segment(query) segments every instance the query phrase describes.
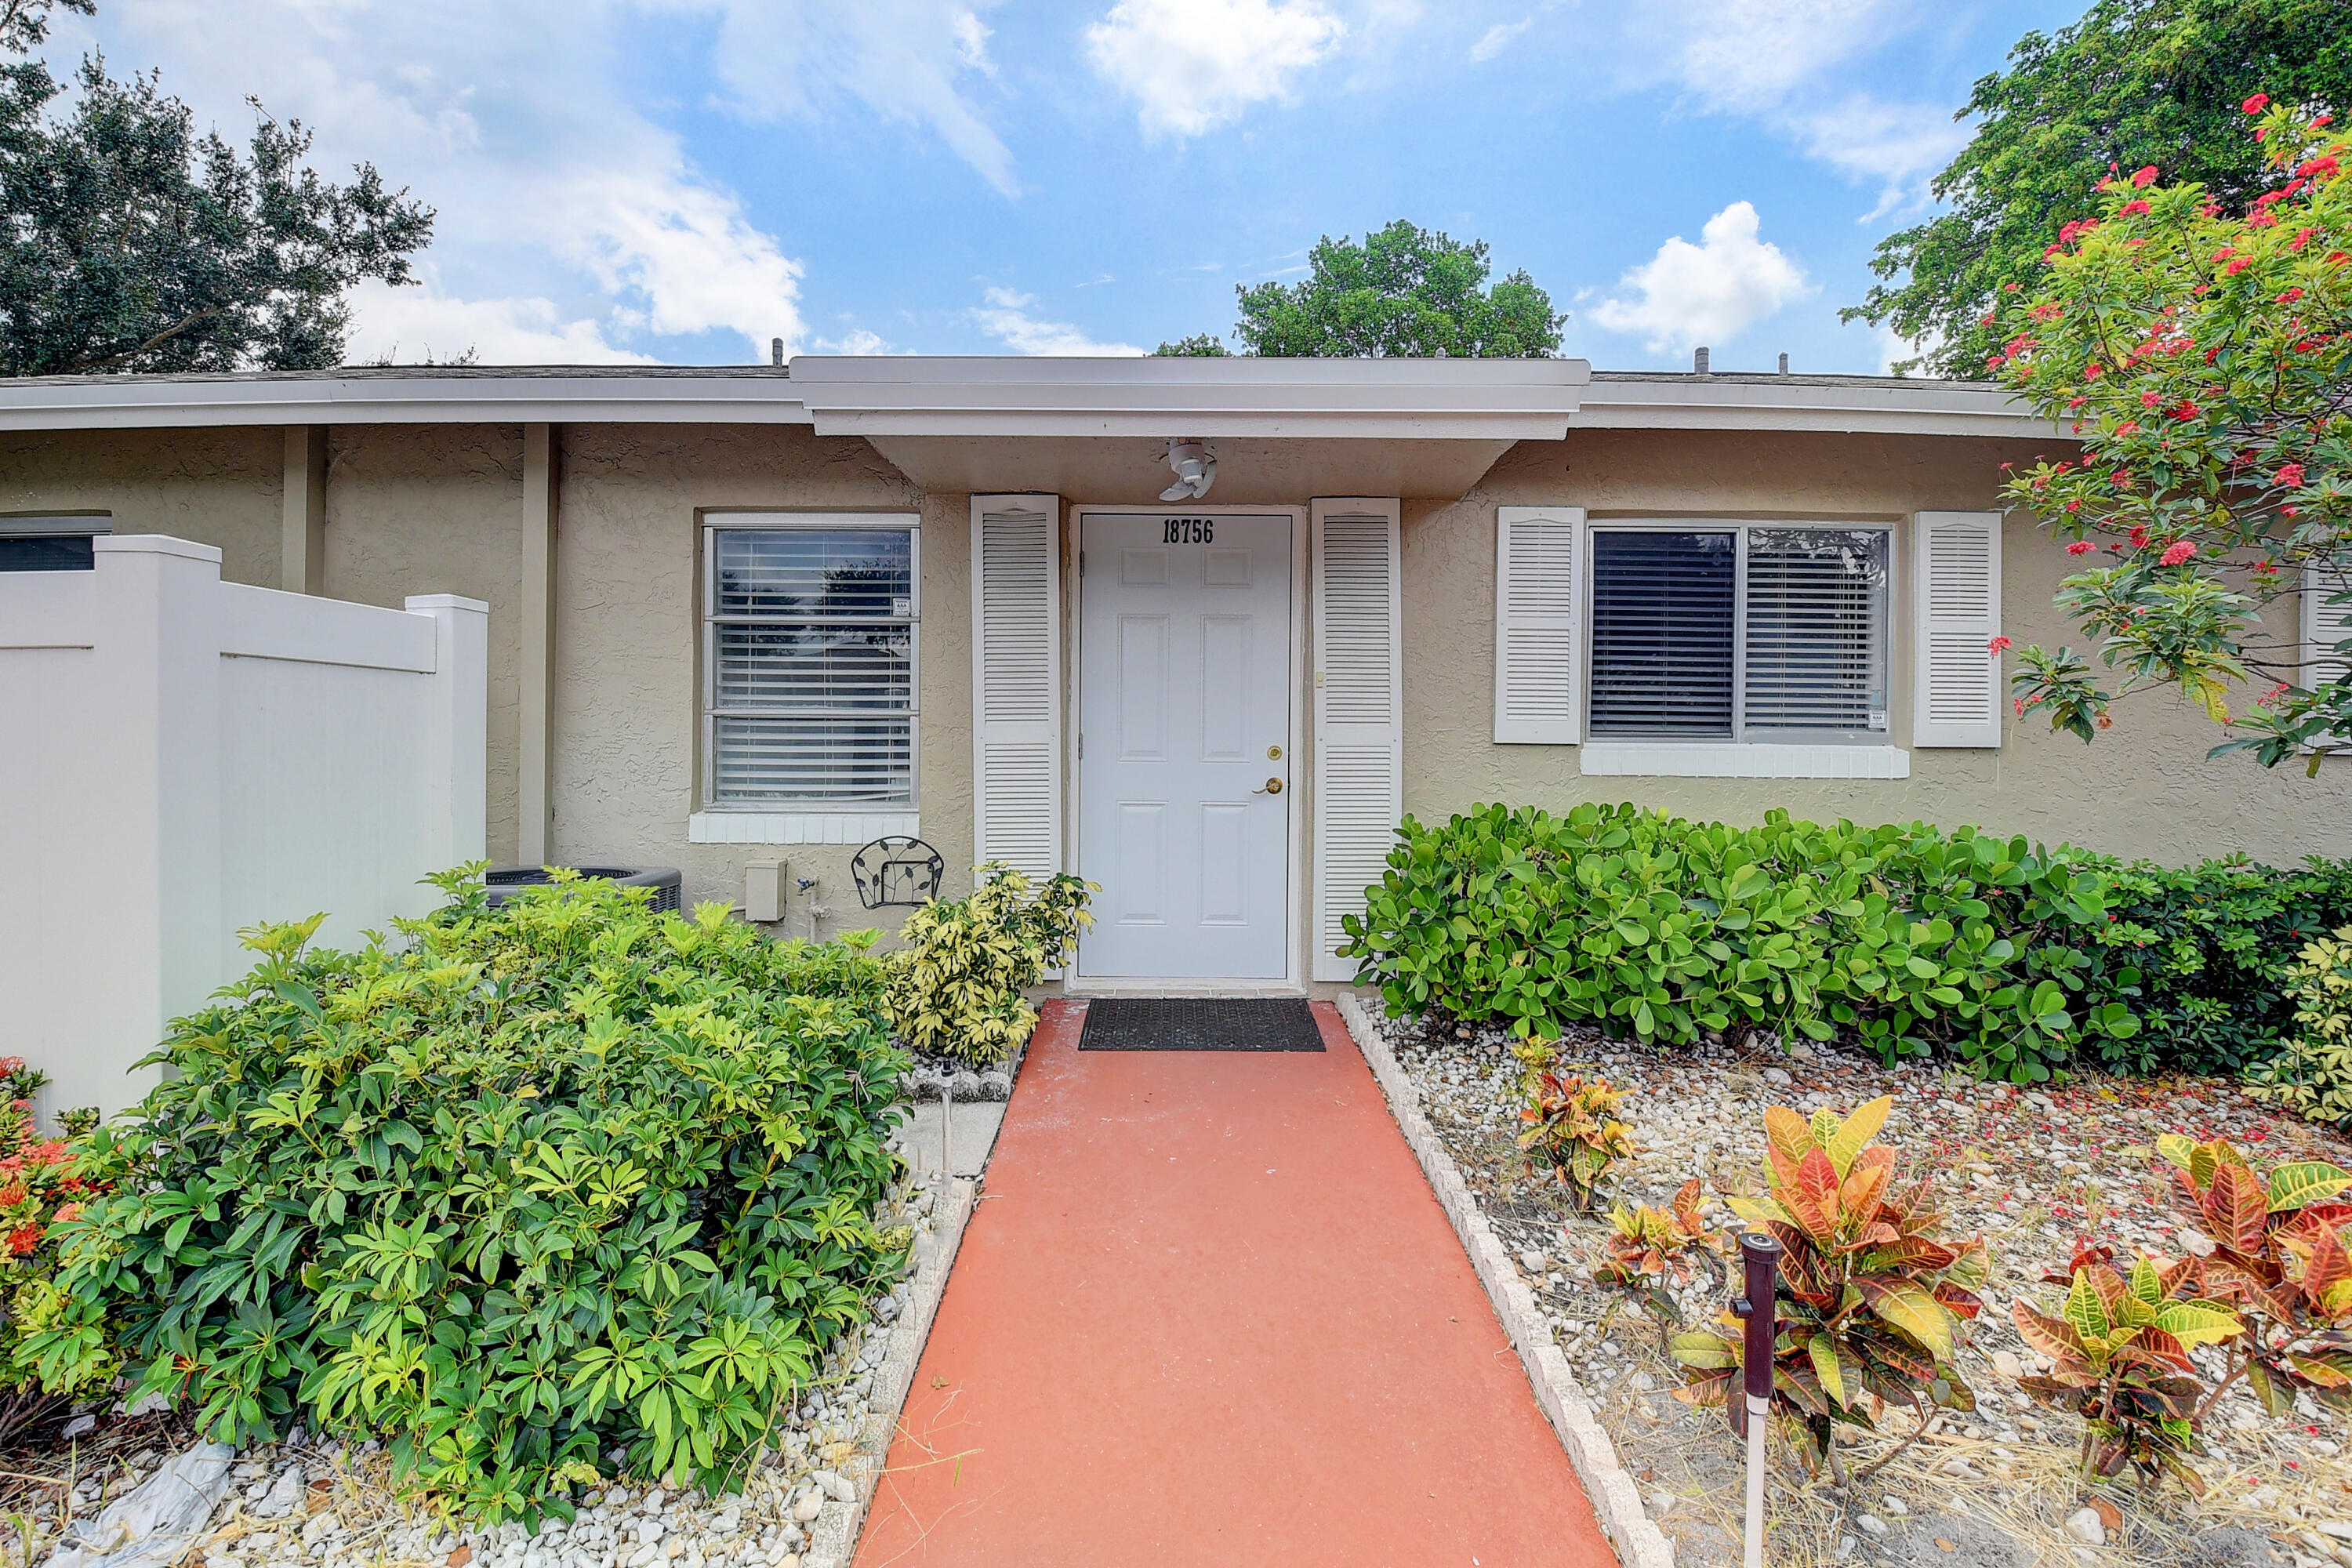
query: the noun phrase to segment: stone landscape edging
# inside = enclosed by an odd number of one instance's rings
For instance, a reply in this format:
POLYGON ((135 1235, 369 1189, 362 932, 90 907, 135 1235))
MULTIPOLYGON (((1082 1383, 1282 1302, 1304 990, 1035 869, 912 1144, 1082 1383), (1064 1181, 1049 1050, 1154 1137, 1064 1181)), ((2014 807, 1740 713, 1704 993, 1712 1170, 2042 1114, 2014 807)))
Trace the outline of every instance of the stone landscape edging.
POLYGON ((1342 993, 1336 1007, 1382 1090, 1391 1113, 1485 1288, 1492 1309, 1517 1352, 1538 1402, 1560 1441, 1623 1568, 1675 1568, 1671 1544, 1645 1511, 1637 1486, 1618 1458, 1612 1441, 1595 1417, 1534 1298, 1420 1107, 1418 1093, 1357 998, 1342 993))
POLYGON ((891 1336, 891 1346, 874 1379, 856 1458, 846 1464, 845 1475, 856 1492, 845 1507, 822 1512, 802 1559, 803 1568, 848 1568, 862 1532, 863 1522, 878 1483, 963 1234, 976 1205, 978 1179, 950 1176, 933 1229, 935 1247, 929 1258, 919 1266, 908 1303, 891 1336))

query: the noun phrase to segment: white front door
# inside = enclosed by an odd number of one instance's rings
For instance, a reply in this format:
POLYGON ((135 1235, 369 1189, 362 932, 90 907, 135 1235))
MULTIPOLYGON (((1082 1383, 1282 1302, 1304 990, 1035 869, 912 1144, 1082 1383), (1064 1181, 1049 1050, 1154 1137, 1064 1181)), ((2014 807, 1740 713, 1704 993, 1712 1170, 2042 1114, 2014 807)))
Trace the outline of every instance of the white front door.
POLYGON ((1078 853, 1082 875, 1102 887, 1093 904, 1097 921, 1079 945, 1080 977, 1283 979, 1288 973, 1292 519, 1286 516, 1171 511, 1163 514, 1082 514, 1078 853))

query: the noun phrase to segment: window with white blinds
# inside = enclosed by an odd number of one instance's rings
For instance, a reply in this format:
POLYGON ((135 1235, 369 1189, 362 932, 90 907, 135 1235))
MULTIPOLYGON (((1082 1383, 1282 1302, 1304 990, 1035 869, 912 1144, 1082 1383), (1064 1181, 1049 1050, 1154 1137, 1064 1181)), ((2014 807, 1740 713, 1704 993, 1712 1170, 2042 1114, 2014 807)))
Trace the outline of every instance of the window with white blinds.
POLYGON ((758 526, 718 526, 707 530, 705 616, 707 799, 713 809, 870 808, 914 804, 917 720, 918 531, 905 519, 871 521, 853 516, 761 521, 758 526))
POLYGON ((1743 729, 1753 737, 1886 731, 1885 636, 1888 534, 1884 531, 1753 528, 1746 530, 1743 729))
POLYGON ((1887 728, 1885 632, 1888 537, 1886 531, 1759 526, 1664 530, 1599 527, 1592 531, 1588 733, 1596 740, 1883 741, 1887 728))
POLYGON ((1737 534, 1729 532, 1660 532, 1601 530, 1593 533, 1589 732, 1596 738, 1728 738, 1734 731, 1734 631, 1737 611, 1737 534))

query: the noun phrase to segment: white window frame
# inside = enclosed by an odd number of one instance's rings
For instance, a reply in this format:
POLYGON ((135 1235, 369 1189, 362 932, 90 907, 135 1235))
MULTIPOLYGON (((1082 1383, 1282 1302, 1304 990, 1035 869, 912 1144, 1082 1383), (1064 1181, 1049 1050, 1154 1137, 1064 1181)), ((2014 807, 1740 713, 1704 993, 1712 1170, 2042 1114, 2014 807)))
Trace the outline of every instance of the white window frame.
POLYGON ((730 511, 705 510, 701 515, 700 601, 697 614, 701 655, 698 698, 699 760, 697 805, 689 824, 689 841, 704 843, 852 843, 888 835, 918 832, 921 767, 921 531, 917 513, 730 511), (718 658, 718 627, 726 617, 717 612, 717 536, 726 532, 852 531, 904 533, 908 537, 910 616, 906 618, 909 645, 909 768, 908 795, 904 802, 845 803, 826 801, 729 803, 715 799, 718 658))
POLYGON ((1893 521, 1873 519, 1756 519, 1631 517, 1587 519, 1579 595, 1578 667, 1582 697, 1580 768, 1588 775, 1857 778, 1894 779, 1909 777, 1909 753, 1893 744, 1894 614, 1900 530, 1893 521), (1597 736, 1592 732, 1594 604, 1600 564, 1591 536, 1604 532, 1718 533, 1736 536, 1731 684, 1731 734, 1723 737, 1597 736), (1748 732, 1746 719, 1748 626, 1748 534, 1749 531, 1877 532, 1885 536, 1885 575, 1878 595, 1876 633, 1881 689, 1887 698, 1885 728, 1864 731, 1748 732))

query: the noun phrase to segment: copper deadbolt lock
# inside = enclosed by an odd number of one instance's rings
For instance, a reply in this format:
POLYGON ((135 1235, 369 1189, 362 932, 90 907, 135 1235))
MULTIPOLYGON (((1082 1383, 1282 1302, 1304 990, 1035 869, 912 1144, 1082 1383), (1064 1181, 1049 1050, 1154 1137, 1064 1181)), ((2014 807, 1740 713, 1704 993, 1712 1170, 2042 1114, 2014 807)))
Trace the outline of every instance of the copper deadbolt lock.
POLYGON ((1278 744, 1267 747, 1267 757, 1271 760, 1279 760, 1283 754, 1282 749, 1278 744))

